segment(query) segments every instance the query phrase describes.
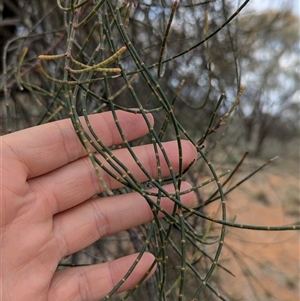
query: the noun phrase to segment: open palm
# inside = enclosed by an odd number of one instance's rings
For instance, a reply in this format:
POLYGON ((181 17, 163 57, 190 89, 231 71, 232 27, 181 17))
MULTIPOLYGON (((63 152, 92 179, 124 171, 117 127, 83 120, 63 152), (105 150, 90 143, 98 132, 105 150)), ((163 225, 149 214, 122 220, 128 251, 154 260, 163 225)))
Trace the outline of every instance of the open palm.
MULTIPOLYGON (((2 300, 10 301, 69 300, 98 300, 109 292, 122 278, 138 255, 132 254, 114 261, 91 266, 79 267, 56 271, 59 261, 65 256, 73 253, 89 245, 100 238, 151 220, 153 216, 147 202, 137 193, 99 198, 91 198, 103 191, 86 151, 79 141, 69 120, 65 120, 28 129, 1 137, 1 265, 1 276, 0 289, 2 300)), ((91 123, 101 140, 108 146, 123 143, 110 112, 90 116, 91 123)), ((128 141, 138 138, 147 133, 149 129, 141 116, 119 111, 118 118, 128 141)), ((132 288, 142 277, 153 262, 154 256, 146 252, 131 275, 121 287, 120 292, 132 288)), ((153 177, 157 176, 156 159, 152 144, 133 148, 140 161, 153 177)), ((113 152, 120 161, 125 162, 127 167, 140 182, 148 180, 126 149, 119 149, 113 152)), ((178 150, 175 142, 167 142, 164 146, 174 170, 178 170, 178 150)), ((196 151, 188 141, 182 141, 183 151, 183 168, 196 158, 196 151)), ((113 189, 120 187, 120 183, 104 173, 102 175, 109 188, 113 189)), ((167 211, 172 212, 173 204, 169 199, 163 199, 162 206, 167 211)), ((193 193, 183 195, 182 200, 188 206, 193 200, 193 193)), ((167 177, 169 170, 161 155, 162 174, 167 177)), ((184 182, 180 187, 184 190, 189 188, 189 184, 184 182)), ((167 186, 166 190, 173 192, 172 186, 167 186)), ((149 114, 148 119, 153 120, 149 114)))

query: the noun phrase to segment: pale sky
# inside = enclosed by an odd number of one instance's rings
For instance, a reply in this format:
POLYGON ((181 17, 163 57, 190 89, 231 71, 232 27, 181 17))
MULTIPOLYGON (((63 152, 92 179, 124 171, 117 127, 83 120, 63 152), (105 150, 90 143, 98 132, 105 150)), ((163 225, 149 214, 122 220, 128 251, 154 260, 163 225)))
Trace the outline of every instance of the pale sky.
MULTIPOLYGON (((261 11, 259 10, 275 9, 279 10, 286 9, 291 9, 294 13, 295 14, 300 15, 300 4, 299 0, 251 0, 250 2, 245 9, 245 10, 249 11, 250 10, 256 10, 261 11)), ((243 1, 238 1, 241 2, 243 1)))

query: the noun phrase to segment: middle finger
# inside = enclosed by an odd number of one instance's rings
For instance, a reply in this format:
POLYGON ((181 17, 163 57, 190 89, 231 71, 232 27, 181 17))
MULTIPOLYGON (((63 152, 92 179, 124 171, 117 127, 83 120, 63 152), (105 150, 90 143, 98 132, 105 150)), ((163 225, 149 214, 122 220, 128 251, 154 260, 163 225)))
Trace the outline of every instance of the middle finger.
MULTIPOLYGON (((68 209, 81 203, 95 195, 101 193, 103 190, 89 157, 84 157, 47 174, 30 180, 29 183, 31 190, 36 193, 44 195, 45 200, 50 207, 50 211, 53 215, 57 213, 68 209)), ((136 156, 144 167, 154 178, 158 176, 158 170, 153 145, 146 145, 133 148, 136 156)), ((114 156, 124 163, 130 172, 138 182, 146 182, 148 178, 135 161, 127 149, 114 150, 114 156)), ((179 157, 177 143, 174 141, 163 144, 169 160, 175 174, 179 169, 179 157)), ((190 142, 186 141, 182 141, 182 147, 183 157, 182 161, 183 169, 187 167, 196 157, 196 150, 190 142)), ((123 185, 101 169, 102 177, 109 188, 113 189, 121 187, 123 185)), ((164 178, 170 174, 170 170, 161 152, 159 152, 161 174, 164 178)), ((104 162, 108 169, 113 171, 113 168, 104 162)), ((104 161, 103 157, 98 159, 104 161)))

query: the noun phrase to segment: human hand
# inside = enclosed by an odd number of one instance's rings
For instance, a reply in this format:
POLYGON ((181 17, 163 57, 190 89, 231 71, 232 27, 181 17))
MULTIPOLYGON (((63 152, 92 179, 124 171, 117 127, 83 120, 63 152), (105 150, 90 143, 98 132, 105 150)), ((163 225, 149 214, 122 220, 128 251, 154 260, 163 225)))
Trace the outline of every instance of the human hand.
MULTIPOLYGON (((78 267, 56 271, 59 261, 65 256, 73 253, 91 244, 100 238, 140 224, 152 220, 153 214, 147 202, 137 193, 92 199, 93 196, 103 191, 87 153, 75 133, 70 120, 61 121, 35 127, 1 137, 1 255, 1 272, 0 293, 3 301, 88 300, 98 300, 105 296, 122 278, 138 255, 132 254, 114 261, 90 266, 78 267)), ((102 141, 108 146, 123 143, 110 112, 90 116, 92 126, 102 141)), ((128 141, 138 138, 147 133, 148 129, 142 116, 118 111, 118 118, 128 141)), ((119 292, 132 288, 143 276, 155 259, 151 253, 145 253, 131 275, 121 287, 119 292)), ((157 176, 156 159, 152 145, 135 147, 134 151, 143 165, 153 176, 157 176)), ((125 163, 134 176, 141 182, 148 180, 132 158, 126 148, 113 151, 119 160, 125 163)), ((167 142, 164 146, 174 170, 178 172, 178 151, 176 142, 167 142)), ((188 141, 182 141, 183 153, 183 169, 196 158, 196 151, 188 141)), ((119 188, 121 184, 103 172, 102 176, 110 189, 119 188)), ((161 205, 167 212, 172 212, 173 202, 163 197, 161 205)), ((187 205, 193 202, 193 192, 182 196, 181 201, 187 205)), ((169 170, 161 154, 162 175, 168 176, 169 170)), ((188 183, 183 182, 180 189, 185 190, 190 187, 188 183)), ((166 186, 166 190, 173 192, 172 186, 166 186)), ((148 118, 153 122, 153 118, 149 114, 148 118)))

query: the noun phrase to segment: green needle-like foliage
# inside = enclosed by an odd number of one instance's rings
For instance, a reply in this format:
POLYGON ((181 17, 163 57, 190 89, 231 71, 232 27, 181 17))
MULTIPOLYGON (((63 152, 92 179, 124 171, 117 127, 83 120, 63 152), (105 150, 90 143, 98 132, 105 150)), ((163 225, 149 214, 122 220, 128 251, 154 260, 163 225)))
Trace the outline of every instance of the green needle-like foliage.
POLYGON ((77 0, 50 2, 28 0, 28 7, 39 12, 39 16, 33 16, 29 27, 24 30, 25 34, 9 39, 3 49, 1 88, 6 111, 3 131, 7 133, 22 127, 68 118, 72 120, 74 130, 85 147, 106 195, 120 194, 135 191, 143 196, 153 211, 153 222, 131 230, 118 236, 119 242, 106 240, 105 245, 98 241, 84 252, 85 256, 74 254, 68 263, 62 262, 60 267, 96 263, 120 256, 134 250, 139 251, 139 257, 123 278, 103 300, 187 300, 231 300, 226 291, 218 291, 217 272, 221 269, 231 275, 230 268, 223 265, 220 260, 226 241, 226 235, 231 228, 271 231, 300 230, 300 225, 274 225, 264 226, 238 223, 227 216, 226 196, 271 162, 273 159, 252 170, 245 176, 233 184, 229 184, 242 167, 246 154, 230 172, 227 167, 218 167, 209 159, 213 149, 212 142, 216 144, 227 135, 225 130, 217 137, 219 130, 227 129, 239 108, 245 86, 241 86, 237 54, 233 66, 236 79, 235 92, 227 96, 217 88, 223 85, 222 79, 214 78, 211 53, 218 50, 214 46, 216 35, 230 34, 232 48, 232 32, 226 31, 227 26, 237 19, 250 0, 242 2, 240 6, 219 22, 209 19, 210 15, 224 17, 224 11, 230 12, 224 0, 221 11, 214 7, 213 1, 84 1, 77 0), (89 121, 89 114, 111 110, 125 147, 148 179, 147 183, 140 183, 133 175, 124 162, 120 161, 112 152, 113 148, 107 147, 95 133, 89 121), (155 255, 157 268, 154 277, 142 284, 147 273, 136 288, 119 297, 114 297, 115 293, 132 272, 143 254, 148 249, 155 255), (132 143, 127 140, 118 121, 118 109, 142 115, 149 128, 149 136, 132 143), (207 71, 193 69, 200 81, 206 76, 207 93, 200 90, 202 83, 198 84, 200 106, 186 100, 187 91, 192 80, 188 72, 187 62, 197 55, 199 60, 208 54, 207 71), (133 145, 151 143, 157 156, 157 179, 153 178, 134 153, 133 145), (198 160, 184 171, 182 165, 182 138, 191 141, 198 153, 198 160), (177 140, 179 155, 179 173, 174 172, 162 142, 171 139, 177 140), (16 126, 17 105, 14 101, 18 90, 27 95, 29 100, 18 103, 27 121, 16 126), (188 33, 181 31, 178 24, 185 15, 187 23, 198 16, 202 21, 188 33), (101 175, 101 169, 123 185, 124 189, 110 190, 101 175), (193 207, 188 207, 181 202, 182 195, 194 190, 198 203, 193 207), (166 212, 160 205, 161 197, 169 197, 175 204, 173 213, 166 212), (162 153, 171 175, 166 179, 162 177, 158 153, 162 153), (205 210, 208 205, 216 202, 220 204, 221 214, 208 215, 205 210), (182 180, 187 178, 193 182, 193 187, 188 191, 179 192, 182 180), (165 182, 172 183, 175 193, 170 195, 164 188, 165 182), (146 116, 150 112, 156 117, 156 127, 152 126, 146 116), (202 189, 209 185, 214 188, 203 200, 202 189), (208 177, 202 179, 199 170, 206 170, 208 177), (150 192, 149 186, 157 188, 157 192, 150 192), (109 166, 103 164, 99 159, 99 154, 109 166), (127 249, 121 241, 127 237, 127 249), (163 213, 164 219, 158 219, 159 212, 163 213), (96 255, 90 254, 91 249, 96 255), (84 121, 78 117, 84 116, 84 121))

